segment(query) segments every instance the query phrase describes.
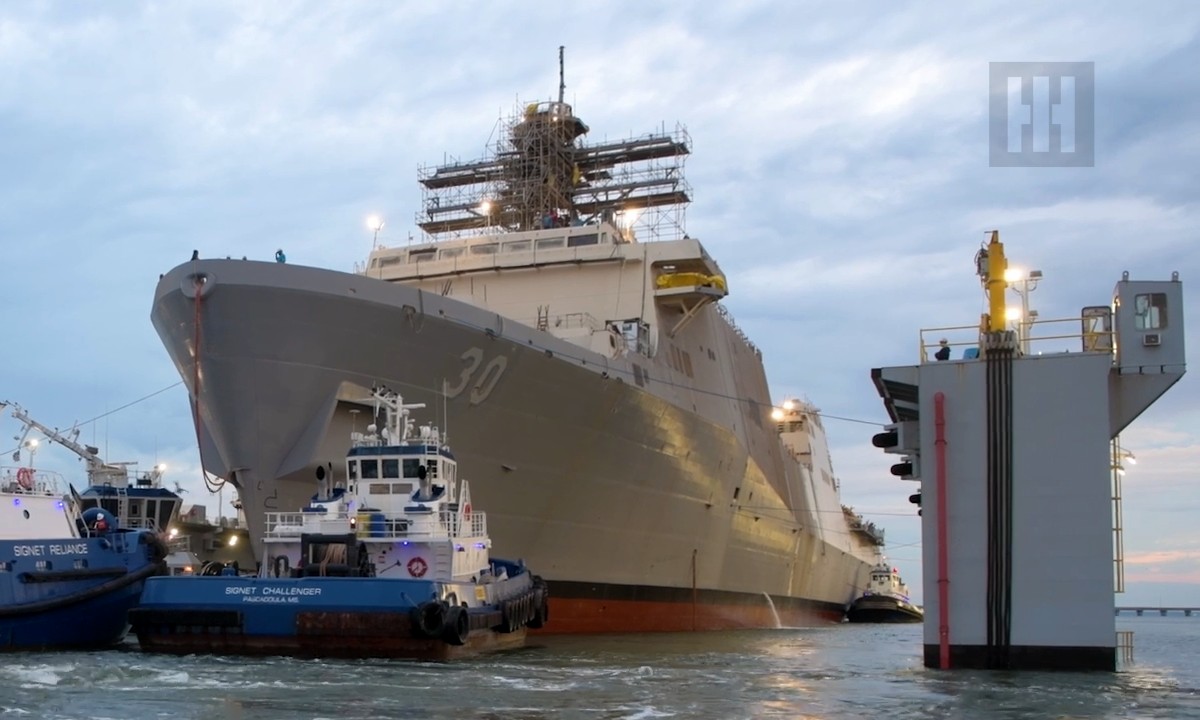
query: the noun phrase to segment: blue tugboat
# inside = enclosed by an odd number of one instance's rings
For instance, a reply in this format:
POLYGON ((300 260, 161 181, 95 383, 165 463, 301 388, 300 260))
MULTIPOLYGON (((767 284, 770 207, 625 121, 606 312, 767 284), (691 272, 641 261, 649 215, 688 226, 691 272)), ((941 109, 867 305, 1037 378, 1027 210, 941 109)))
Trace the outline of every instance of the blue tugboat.
MULTIPOLYGON (((116 517, 99 507, 82 511, 75 497, 64 497, 58 476, 24 466, 0 469, 0 650, 12 650, 107 647, 122 641, 128 628, 127 612, 137 603, 146 578, 164 571, 165 544, 152 532, 119 527, 116 517)), ((21 441, 29 449, 35 443, 21 441)))
POLYGON ((300 512, 266 514, 263 560, 257 577, 158 577, 148 581, 140 606, 130 616, 142 650, 183 654, 203 652, 224 654, 445 659, 522 646, 528 628, 539 628, 548 621, 548 587, 521 563, 490 558, 486 516, 472 508, 468 482, 457 477, 457 463, 436 426, 415 427, 408 413, 424 404, 404 404, 394 391, 375 389, 376 418, 384 410, 384 428, 369 424, 366 433, 352 433, 347 462, 348 487, 330 485, 323 467, 317 471, 317 492, 300 512))

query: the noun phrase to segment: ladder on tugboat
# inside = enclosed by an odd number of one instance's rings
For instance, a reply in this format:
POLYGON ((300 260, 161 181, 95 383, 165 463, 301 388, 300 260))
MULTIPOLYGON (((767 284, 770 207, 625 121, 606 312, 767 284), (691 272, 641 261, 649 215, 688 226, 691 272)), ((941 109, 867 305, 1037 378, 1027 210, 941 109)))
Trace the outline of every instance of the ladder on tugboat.
POLYGON ((1124 562, 1123 537, 1123 520, 1121 479, 1124 469, 1121 461, 1127 457, 1132 457, 1132 453, 1121 450, 1119 435, 1111 440, 1112 450, 1110 467, 1112 488, 1113 516, 1114 570, 1114 593, 1125 593, 1124 562))
POLYGON ((118 509, 117 514, 118 521, 124 526, 130 522, 128 503, 129 503, 128 495, 126 487, 115 487, 117 498, 117 505, 118 509))

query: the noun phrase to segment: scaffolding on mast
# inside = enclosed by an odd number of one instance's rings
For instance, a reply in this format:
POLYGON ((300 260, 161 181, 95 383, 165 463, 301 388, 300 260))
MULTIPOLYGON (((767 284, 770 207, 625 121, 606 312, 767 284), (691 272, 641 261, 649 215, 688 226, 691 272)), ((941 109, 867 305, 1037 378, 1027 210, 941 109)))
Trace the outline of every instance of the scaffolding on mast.
POLYGON ((653 239, 674 239, 684 235, 685 208, 690 201, 690 189, 682 172, 691 141, 684 126, 623 140, 589 145, 581 140, 590 130, 564 100, 561 47, 559 100, 520 105, 502 122, 503 128, 483 159, 420 167, 418 176, 422 189, 422 206, 415 223, 432 239, 611 222, 624 229, 646 232, 653 239))

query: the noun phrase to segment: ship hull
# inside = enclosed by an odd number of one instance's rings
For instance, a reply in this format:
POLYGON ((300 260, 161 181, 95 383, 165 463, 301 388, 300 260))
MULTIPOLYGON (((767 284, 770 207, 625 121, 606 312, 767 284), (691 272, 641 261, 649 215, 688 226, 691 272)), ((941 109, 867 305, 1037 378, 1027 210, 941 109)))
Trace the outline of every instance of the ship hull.
MULTIPOLYGON (((699 590, 733 594, 742 600, 723 604, 706 595, 697 605, 729 606, 703 614, 703 627, 767 627, 775 624, 770 598, 795 598, 805 609, 794 614, 798 625, 821 622, 861 592, 870 569, 869 549, 847 541, 834 542, 797 513, 778 485, 778 439, 760 415, 769 402, 757 404, 650 379, 625 359, 607 358, 480 308, 414 288, 333 271, 241 261, 200 261, 175 268, 159 283, 152 318, 184 381, 199 388, 196 407, 205 466, 237 485, 252 536, 260 537, 262 514, 300 506, 310 492, 317 466, 338 472, 351 430, 369 423, 369 407, 347 401, 382 383, 441 416, 478 507, 486 509, 496 553, 521 557, 558 588, 561 582, 664 593, 699 590)), ((628 631, 627 619, 614 621, 601 598, 580 596, 575 604, 557 592, 552 602, 553 631, 628 631), (559 610, 574 620, 558 624, 559 610)), ((842 513, 838 506, 808 509, 811 518, 842 513)), ((689 623, 674 619, 657 629, 687 629, 689 623)), ((667 603, 688 616, 692 600, 667 603)))
POLYGON ((9 565, 8 571, 0 573, 0 651, 52 649, 92 649, 108 647, 120 642, 128 630, 127 612, 138 603, 146 577, 163 572, 160 550, 139 541, 139 534, 124 536, 0 542, 0 558, 9 565))
POLYGON ((847 611, 846 615, 849 622, 858 623, 919 623, 924 621, 924 614, 920 609, 908 602, 895 598, 879 595, 862 597, 855 601, 847 611))
POLYGON ((841 622, 844 612, 844 605, 787 597, 768 597, 760 594, 638 586, 618 586, 554 581, 550 608, 552 623, 535 634, 596 634, 612 632, 679 632, 713 630, 804 627, 841 622))
POLYGON ((545 617, 540 590, 537 594, 528 571, 488 583, 496 602, 468 609, 434 599, 417 603, 413 598, 437 598, 439 582, 359 577, 242 578, 235 576, 153 578, 148 582, 138 607, 129 614, 141 650, 171 654, 282 655, 322 658, 378 658, 448 660, 523 646, 528 623, 541 625, 545 617), (436 611, 423 620, 421 613, 430 609, 436 611))

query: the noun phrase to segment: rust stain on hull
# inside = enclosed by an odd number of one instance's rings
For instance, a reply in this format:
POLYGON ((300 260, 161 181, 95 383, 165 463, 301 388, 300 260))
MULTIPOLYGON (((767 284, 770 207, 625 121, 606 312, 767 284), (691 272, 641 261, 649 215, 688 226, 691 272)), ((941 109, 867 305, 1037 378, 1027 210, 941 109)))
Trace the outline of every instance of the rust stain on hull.
POLYGON ((765 600, 759 604, 694 604, 681 602, 596 599, 550 598, 550 620, 544 630, 532 631, 536 635, 703 631, 787 627, 808 627, 842 622, 843 612, 835 609, 780 609, 777 624, 775 614, 765 600))
POLYGON ((193 618, 180 614, 172 618, 168 615, 153 618, 154 622, 135 623, 135 631, 141 648, 146 651, 175 654, 278 655, 314 658, 381 658, 435 660, 447 660, 522 647, 527 634, 524 628, 508 633, 499 633, 486 628, 472 628, 463 645, 451 645, 438 638, 413 637, 412 622, 407 612, 356 613, 351 612, 297 612, 294 634, 282 635, 247 634, 239 623, 188 624, 205 618, 193 618))

